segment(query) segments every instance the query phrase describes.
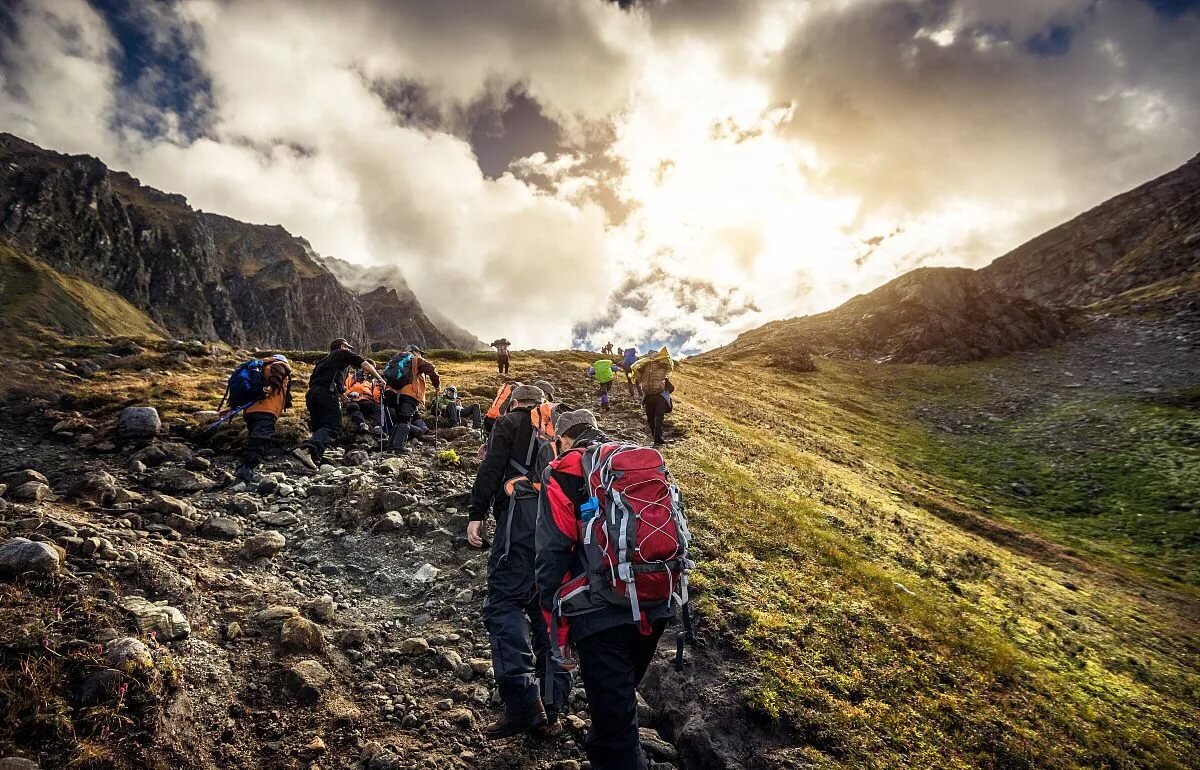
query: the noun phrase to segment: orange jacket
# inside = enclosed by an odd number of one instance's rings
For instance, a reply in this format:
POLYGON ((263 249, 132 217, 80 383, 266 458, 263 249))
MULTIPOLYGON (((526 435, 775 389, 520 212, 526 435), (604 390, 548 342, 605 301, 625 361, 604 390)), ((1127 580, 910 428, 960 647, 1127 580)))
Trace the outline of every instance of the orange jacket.
POLYGON ((411 363, 411 375, 409 379, 409 383, 400 388, 398 392, 401 395, 407 395, 415 399, 421 404, 425 404, 426 375, 436 388, 440 387, 440 378, 434 366, 418 354, 414 354, 411 363))
POLYGON ((269 413, 278 418, 286 406, 288 398, 288 387, 291 376, 291 370, 288 364, 278 361, 272 361, 265 364, 263 373, 266 384, 267 396, 247 407, 242 414, 259 413, 269 413))
POLYGON ((355 375, 352 373, 347 376, 345 383, 345 395, 348 400, 355 401, 360 401, 364 400, 373 402, 377 404, 381 402, 382 396, 382 389, 378 384, 368 379, 359 382, 355 380, 355 375))

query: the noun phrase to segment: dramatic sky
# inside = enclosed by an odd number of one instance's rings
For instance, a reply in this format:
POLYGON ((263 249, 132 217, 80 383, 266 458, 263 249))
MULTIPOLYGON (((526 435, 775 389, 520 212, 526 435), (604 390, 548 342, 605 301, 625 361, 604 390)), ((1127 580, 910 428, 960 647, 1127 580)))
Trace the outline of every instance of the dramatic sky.
POLYGON ((769 320, 822 310, 919 265, 980 265, 1052 225, 1179 164, 1200 151, 1200 0, 654 0, 614 3, 595 0, 3 0, 0 4, 0 128, 56 150, 91 153, 161 189, 184 193, 195 207, 255 222, 281 224, 325 254, 364 264, 398 264, 420 297, 487 341, 504 334, 519 347, 664 341, 689 351, 710 347, 769 320))

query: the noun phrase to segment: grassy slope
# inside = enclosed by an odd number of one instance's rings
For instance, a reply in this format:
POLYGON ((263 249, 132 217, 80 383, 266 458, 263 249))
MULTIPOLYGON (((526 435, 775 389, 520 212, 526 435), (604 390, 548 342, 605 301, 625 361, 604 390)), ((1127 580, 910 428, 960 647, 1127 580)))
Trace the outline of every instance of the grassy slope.
MULTIPOLYGON (((680 370, 681 406, 676 416, 689 435, 668 454, 688 493, 706 558, 701 575, 707 613, 747 652, 755 671, 747 700, 762 712, 791 724, 808 744, 804 757, 829 767, 1006 767, 1189 766, 1200 749, 1196 594, 1185 588, 1166 593, 1138 573, 1104 561, 1081 558, 1051 541, 975 511, 948 464, 936 464, 930 436, 911 416, 926 384, 962 371, 823 363, 819 374, 781 377, 740 361, 680 370)), ((1126 481, 1154 488, 1156 476, 1126 481)), ((1136 555, 1123 552, 1121 561, 1139 562, 1136 555)))
POLYGON ((80 336, 105 335, 151 337, 161 336, 162 332, 149 318, 118 295, 82 280, 64 275, 41 263, 0 244, 0 327, 13 336, 6 348, 11 352, 48 336, 80 336))
MULTIPOLYGON (((681 367, 675 423, 686 436, 666 453, 687 494, 700 552, 699 601, 708 638, 718 634, 746 655, 725 673, 744 684, 743 695, 752 709, 788 728, 790 747, 775 750, 779 757, 828 768, 889 767, 965 768, 1190 767, 1200 748, 1200 667, 1196 591, 1185 584, 1165 584, 1139 556, 1109 542, 1087 554, 1055 543, 1058 533, 1015 508, 980 514, 979 492, 940 459, 937 443, 913 416, 916 405, 940 398, 967 400, 975 390, 969 368, 880 367, 823 361, 815 375, 780 375, 741 361, 681 367)), ((232 357, 148 379, 138 370, 166 368, 154 349, 92 379, 74 383, 76 407, 102 419, 128 403, 157 402, 168 421, 214 406, 232 357)), ((480 398, 490 394, 494 382, 489 355, 433 355, 446 379, 480 398)), ((514 355, 515 374, 572 373, 587 366, 585 355, 514 355)), ((300 413, 286 417, 282 441, 302 433, 300 413)))

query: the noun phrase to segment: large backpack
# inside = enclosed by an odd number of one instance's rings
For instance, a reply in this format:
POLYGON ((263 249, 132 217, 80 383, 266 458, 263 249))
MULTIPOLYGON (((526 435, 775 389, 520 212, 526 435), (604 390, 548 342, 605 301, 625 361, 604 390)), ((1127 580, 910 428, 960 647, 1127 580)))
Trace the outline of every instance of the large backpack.
POLYGON ((680 492, 672 481, 661 454, 655 449, 619 443, 602 443, 582 449, 581 465, 587 501, 578 502, 580 554, 585 566, 584 573, 565 583, 554 598, 555 613, 564 616, 583 614, 610 605, 628 607, 635 622, 639 621, 642 608, 668 603, 686 608, 688 600, 688 572, 695 566, 688 558, 690 535, 680 492))
POLYGON ((505 491, 510 497, 523 492, 540 492, 542 487, 540 480, 546 467, 556 456, 556 447, 555 412, 559 405, 551 402, 544 402, 530 410, 530 419, 533 430, 524 463, 511 458, 508 463, 520 474, 508 480, 505 485, 505 491))
POLYGON ((496 397, 484 416, 494 420, 506 414, 511 403, 511 397, 516 385, 510 382, 502 384, 497 391, 496 397))
POLYGON ((250 405, 265 397, 265 390, 264 361, 260 359, 252 359, 240 365, 233 371, 228 379, 226 393, 218 407, 219 411, 227 401, 229 408, 236 409, 250 405))
POLYGON ((412 353, 398 353, 391 358, 385 366, 382 374, 385 381, 390 388, 398 390, 408 384, 412 373, 414 357, 412 353))

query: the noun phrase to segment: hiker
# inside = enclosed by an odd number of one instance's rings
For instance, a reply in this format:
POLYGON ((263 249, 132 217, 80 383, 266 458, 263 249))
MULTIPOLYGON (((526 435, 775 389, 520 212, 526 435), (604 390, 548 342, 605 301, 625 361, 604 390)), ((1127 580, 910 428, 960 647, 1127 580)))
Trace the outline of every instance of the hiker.
POLYGON ((345 371, 351 367, 361 368, 370 376, 382 380, 381 376, 372 363, 356 353, 346 338, 337 338, 330 343, 330 353, 316 364, 310 376, 306 398, 311 434, 303 443, 292 452, 293 456, 310 470, 316 470, 320 464, 326 449, 336 441, 340 433, 342 416, 341 394, 345 384, 345 371))
MULTIPOLYGON (((607 442, 590 411, 583 409, 562 414, 556 425, 559 456, 546 468, 536 535, 536 581, 552 645, 552 665, 569 671, 578 665, 587 695, 592 724, 583 745, 593 770, 644 770, 648 764, 639 740, 636 688, 648 669, 660 639, 678 604, 686 607, 687 546, 689 537, 676 490, 671 485, 661 458, 653 450, 607 442), (624 538, 627 527, 636 547, 627 551, 621 538, 620 557, 611 542, 610 527, 624 538), (609 579, 606 563, 629 567, 630 583, 619 577, 609 579), (620 463, 620 455, 636 458, 636 462, 620 463)), ((690 620, 685 608, 685 629, 690 639, 690 620)))
POLYGON ((625 374, 629 394, 631 398, 638 397, 639 399, 642 395, 640 387, 634 381, 632 377, 632 369, 638 358, 637 349, 633 347, 624 349, 619 367, 625 374))
POLYGON ((235 477, 248 484, 257 484, 260 480, 256 470, 269 447, 275 431, 276 423, 283 410, 291 406, 290 382, 292 373, 288 359, 280 353, 263 362, 262 370, 263 386, 263 396, 243 409, 242 415, 248 429, 248 441, 240 462, 235 470, 235 477))
MULTIPOLYGON (((486 599, 481 613, 490 638, 494 673, 505 712, 484 730, 487 737, 499 739, 540 728, 557 721, 557 711, 548 715, 539 688, 539 672, 545 672, 551 643, 542 617, 534 577, 534 533, 538 508, 535 460, 549 441, 535 426, 534 417, 541 414, 544 392, 534 386, 522 385, 513 389, 511 410, 497 420, 471 492, 467 538, 471 546, 482 547, 485 521, 490 510, 497 522, 488 562, 486 599)), ((565 704, 570 691, 569 673, 563 672, 549 684, 552 702, 565 704)))
POLYGON ((470 419, 473 428, 479 430, 483 428, 483 414, 479 404, 474 403, 464 407, 462 403, 462 399, 455 386, 451 385, 443 391, 441 397, 433 408, 439 411, 440 416, 445 418, 449 426, 454 427, 462 425, 465 420, 470 419))
POLYGON ((354 370, 346 378, 344 389, 344 396, 346 400, 346 412, 360 433, 372 433, 378 437, 382 436, 383 430, 381 422, 383 390, 379 382, 369 378, 364 370, 360 368, 354 370))
POLYGON ((675 389, 669 374, 675 365, 665 347, 657 353, 647 355, 637 360, 632 369, 635 381, 643 395, 643 405, 655 447, 666 443, 663 435, 665 415, 673 410, 672 395, 675 389))
POLYGON ((509 349, 511 344, 506 338, 502 338, 493 342, 492 346, 496 348, 497 352, 497 361, 498 373, 502 375, 507 375, 509 371, 510 361, 510 354, 509 349))
POLYGON ((605 356, 611 356, 613 353, 613 344, 610 340, 601 350, 601 354, 605 356))
POLYGON ((609 410, 609 396, 614 376, 613 370, 614 366, 612 361, 605 357, 596 361, 588 371, 589 377, 593 378, 599 385, 599 405, 604 412, 609 410))
POLYGON ((440 384, 440 377, 434 365, 423 357, 423 350, 414 344, 410 344, 403 353, 393 356, 384 370, 384 379, 387 386, 384 401, 392 426, 389 445, 394 452, 403 453, 407 451, 407 441, 411 438, 435 440, 426 424, 419 416, 419 411, 425 404, 426 377, 434 387, 436 398, 440 384))

